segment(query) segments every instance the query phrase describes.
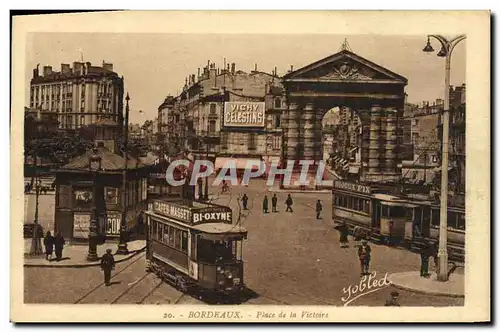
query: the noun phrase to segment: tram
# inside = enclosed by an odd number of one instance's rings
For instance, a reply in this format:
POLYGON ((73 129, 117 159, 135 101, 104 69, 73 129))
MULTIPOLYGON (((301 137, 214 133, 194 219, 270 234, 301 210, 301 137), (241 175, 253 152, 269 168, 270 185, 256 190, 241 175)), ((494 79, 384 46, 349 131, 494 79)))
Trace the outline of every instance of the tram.
MULTIPOLYGON (((394 195, 362 184, 344 181, 335 181, 332 193, 332 216, 335 224, 345 223, 354 236, 368 238, 381 243, 390 243, 403 245, 411 249, 418 248, 429 242, 439 243, 439 235, 440 206, 431 201, 407 197, 400 195, 394 195)), ((460 207, 448 207, 448 221, 447 236, 448 250, 452 259, 463 262, 465 254, 465 209, 460 207)))
POLYGON ((244 281, 243 277, 244 265, 242 258, 242 250, 243 240, 247 238, 247 230, 240 226, 232 224, 232 211, 229 207, 208 203, 204 203, 171 197, 167 198, 152 200, 145 214, 148 228, 147 236, 146 259, 148 270, 157 273, 161 278, 177 287, 183 292, 191 290, 195 287, 203 291, 208 291, 224 295, 235 295, 243 289, 244 281))

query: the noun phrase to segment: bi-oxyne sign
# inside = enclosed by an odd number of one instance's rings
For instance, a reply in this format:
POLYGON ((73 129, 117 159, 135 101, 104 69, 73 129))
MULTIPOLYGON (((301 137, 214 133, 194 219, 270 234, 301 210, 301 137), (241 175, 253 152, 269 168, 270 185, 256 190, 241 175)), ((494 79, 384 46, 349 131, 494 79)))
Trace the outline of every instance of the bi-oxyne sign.
POLYGON ((168 202, 159 200, 153 201, 153 212, 157 213, 161 215, 182 221, 191 224, 197 224, 215 222, 232 223, 232 210, 228 207, 218 206, 199 208, 191 208, 186 206, 182 206, 168 202))
POLYGON ((224 109, 224 127, 265 127, 265 102, 245 102, 239 101, 237 102, 225 102, 224 109))

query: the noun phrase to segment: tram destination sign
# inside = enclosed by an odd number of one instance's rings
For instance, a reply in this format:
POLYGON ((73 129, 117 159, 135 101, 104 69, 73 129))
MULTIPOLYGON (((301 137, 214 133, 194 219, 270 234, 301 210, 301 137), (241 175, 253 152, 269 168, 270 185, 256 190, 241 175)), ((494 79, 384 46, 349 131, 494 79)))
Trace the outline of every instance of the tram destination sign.
POLYGON ((176 204, 174 204, 167 202, 157 200, 153 202, 153 211, 161 215, 175 219, 181 220, 188 223, 191 223, 191 211, 189 208, 180 206, 176 204))
POLYGON ((232 212, 230 208, 224 207, 208 207, 210 208, 205 208, 197 210, 193 212, 193 223, 197 224, 201 223, 218 222, 228 223, 232 223, 232 212))
POLYGON ((152 206, 153 212, 163 216, 175 219, 190 224, 198 224, 215 222, 216 223, 222 222, 223 223, 232 223, 232 210, 228 207, 222 206, 192 207, 184 206, 166 201, 154 200, 152 206))
POLYGON ((341 181, 335 181, 333 186, 337 189, 345 190, 349 191, 353 191, 365 194, 369 194, 372 192, 371 191, 370 187, 356 183, 341 181))

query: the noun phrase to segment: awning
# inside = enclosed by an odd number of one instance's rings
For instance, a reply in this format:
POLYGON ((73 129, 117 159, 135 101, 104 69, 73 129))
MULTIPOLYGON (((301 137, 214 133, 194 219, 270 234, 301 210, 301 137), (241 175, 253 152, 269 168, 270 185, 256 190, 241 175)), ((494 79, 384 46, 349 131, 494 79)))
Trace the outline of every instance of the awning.
POLYGON ((224 166, 228 168, 236 167, 236 169, 246 169, 247 167, 255 170, 259 168, 259 166, 257 166, 262 164, 262 167, 265 167, 265 163, 258 159, 242 158, 226 158, 218 157, 220 158, 216 158, 215 165, 215 169, 222 169, 224 166))

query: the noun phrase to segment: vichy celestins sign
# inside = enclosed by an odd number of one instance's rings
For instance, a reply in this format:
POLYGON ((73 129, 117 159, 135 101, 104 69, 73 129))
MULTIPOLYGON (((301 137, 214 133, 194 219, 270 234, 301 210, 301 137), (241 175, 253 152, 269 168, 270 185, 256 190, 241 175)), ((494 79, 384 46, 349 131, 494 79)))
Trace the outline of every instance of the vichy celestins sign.
POLYGON ((243 102, 239 101, 237 102, 225 102, 224 109, 224 127, 265 127, 265 102, 243 102))

